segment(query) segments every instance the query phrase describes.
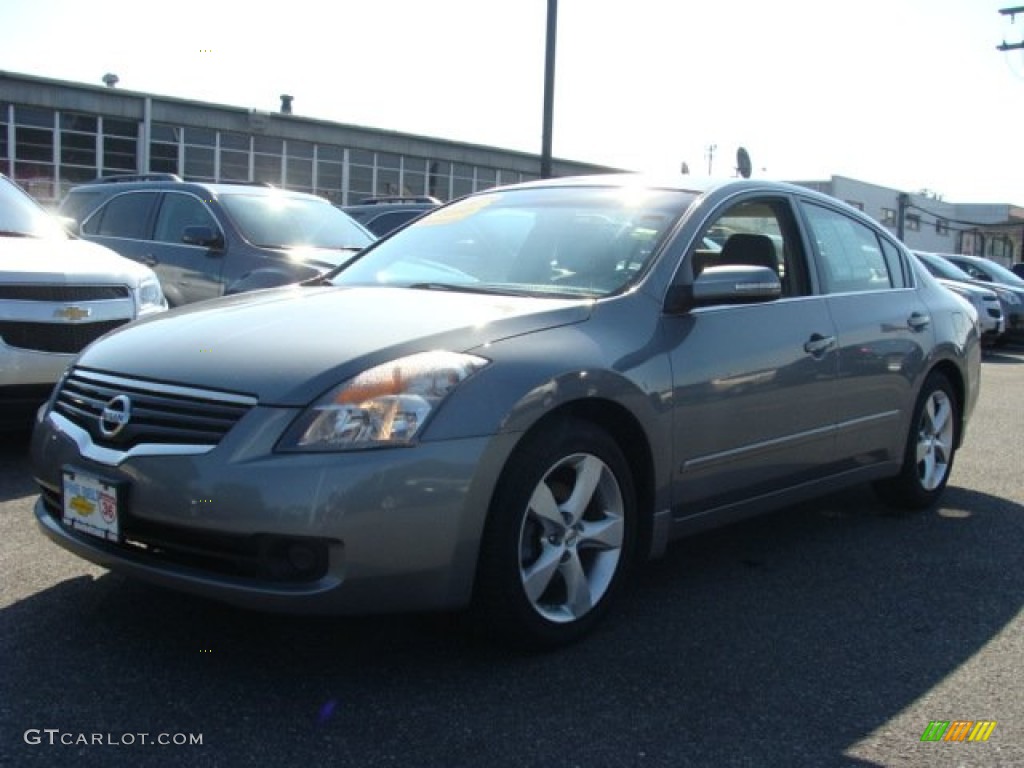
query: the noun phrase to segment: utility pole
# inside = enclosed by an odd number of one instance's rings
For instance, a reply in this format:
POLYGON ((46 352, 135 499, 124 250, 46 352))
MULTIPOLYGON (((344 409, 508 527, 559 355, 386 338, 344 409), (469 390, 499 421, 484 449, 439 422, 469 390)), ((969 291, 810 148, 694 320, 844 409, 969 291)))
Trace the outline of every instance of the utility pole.
MULTIPOLYGON (((1000 9, 999 14, 1010 16, 1011 24, 1015 21, 1016 14, 1020 13, 1024 13, 1024 6, 1015 7, 1000 9)), ((1024 42, 1009 44, 1004 40, 1002 44, 996 47, 998 51, 1005 52, 1018 49, 1024 49, 1024 42)))
POLYGON ((541 178, 550 178, 552 174, 552 144, 556 46, 557 12, 557 0, 547 0, 547 34, 546 43, 543 120, 541 166, 540 172, 541 178))
POLYGON ((904 242, 905 228, 905 220, 906 212, 910 202, 909 194, 900 192, 898 196, 897 229, 897 238, 900 242, 904 242))

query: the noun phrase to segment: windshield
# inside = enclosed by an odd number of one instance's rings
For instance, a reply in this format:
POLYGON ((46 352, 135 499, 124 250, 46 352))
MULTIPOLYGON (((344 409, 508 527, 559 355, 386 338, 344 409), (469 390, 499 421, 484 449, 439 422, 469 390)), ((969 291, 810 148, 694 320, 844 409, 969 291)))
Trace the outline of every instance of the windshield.
POLYGON ((927 254, 915 253, 932 275, 950 280, 966 282, 975 282, 975 279, 955 265, 938 256, 934 256, 927 254))
POLYGON ((4 176, 0 176, 0 236, 13 237, 53 238, 67 239, 68 235, 60 223, 40 206, 24 191, 4 176))
POLYGON ((534 295, 600 297, 620 290, 642 272, 672 225, 696 198, 693 193, 616 187, 568 187, 536 189, 514 189, 473 196, 427 214, 400 232, 368 250, 331 280, 336 285, 391 285, 432 289, 534 295))
POLYGON ((374 241, 374 236, 326 200, 313 197, 302 197, 285 194, 263 194, 259 195, 226 193, 220 196, 220 201, 244 238, 255 245, 274 248, 360 249, 374 241))

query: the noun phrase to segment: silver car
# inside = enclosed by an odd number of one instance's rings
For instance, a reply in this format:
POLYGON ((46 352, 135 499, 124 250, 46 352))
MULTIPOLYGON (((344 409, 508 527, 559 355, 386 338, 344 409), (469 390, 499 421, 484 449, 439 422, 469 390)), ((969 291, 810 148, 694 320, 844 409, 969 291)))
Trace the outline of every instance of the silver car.
POLYGON ((857 483, 873 482, 884 498, 907 510, 934 505, 944 490, 977 397, 981 357, 977 316, 972 306, 942 287, 883 228, 839 201, 795 186, 748 180, 713 182, 684 177, 665 183, 617 176, 549 180, 482 192, 437 209, 366 250, 348 267, 314 284, 272 289, 185 307, 111 335, 86 349, 58 386, 33 433, 32 461, 41 492, 35 515, 46 536, 92 562, 151 582, 257 609, 341 613, 471 608, 479 622, 502 638, 531 646, 555 646, 581 637, 607 612, 630 566, 659 554, 676 537, 857 483))
POLYGON ((978 313, 983 344, 998 344, 1005 331, 1005 320, 1002 310, 1002 303, 998 294, 981 281, 973 279, 959 268, 937 254, 918 251, 913 251, 914 255, 929 272, 944 286, 960 295, 972 304, 978 313))

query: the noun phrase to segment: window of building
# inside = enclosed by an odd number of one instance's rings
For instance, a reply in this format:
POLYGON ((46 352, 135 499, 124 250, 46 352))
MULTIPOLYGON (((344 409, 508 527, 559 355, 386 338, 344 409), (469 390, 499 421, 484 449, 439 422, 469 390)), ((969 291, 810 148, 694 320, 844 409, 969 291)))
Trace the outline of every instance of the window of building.
POLYGON ((285 184, 288 188, 309 193, 313 192, 314 145, 309 142, 288 139, 285 149, 286 155, 285 184))
POLYGON ((318 145, 316 149, 316 181, 315 192, 336 204, 343 204, 343 171, 344 151, 342 147, 327 145, 318 145))
POLYGON ((980 255, 984 245, 984 236, 979 232, 973 232, 965 232, 961 233, 961 240, 958 252, 965 255, 980 255))
POLYGON ((139 125, 137 122, 104 117, 101 124, 102 130, 102 166, 101 175, 131 173, 137 172, 138 164, 137 154, 139 125))
POLYGON ((374 152, 352 149, 349 154, 348 204, 357 204, 363 199, 374 195, 374 152))
POLYGON ((451 165, 449 162, 433 160, 429 162, 428 179, 428 195, 444 200, 452 199, 451 178, 451 165))
MULTIPOLYGON (((5 161, 10 158, 8 137, 9 115, 10 107, 7 103, 0 101, 0 159, 5 161)), ((7 161, 0 164, 0 172, 10 173, 7 161)))
POLYGON ((474 170, 473 166, 466 164, 453 164, 452 171, 452 198, 458 198, 468 194, 474 191, 474 170))
POLYGON ((282 186, 283 139, 264 136, 253 136, 253 155, 254 173, 253 177, 255 181, 268 183, 277 186, 282 186))
POLYGON ((38 199, 53 199, 57 196, 54 187, 55 170, 54 161, 54 128, 55 114, 53 110, 16 106, 14 110, 14 140, 13 144, 14 178, 29 194, 38 199))
POLYGON ((986 256, 997 263, 1004 264, 1012 263, 1014 251, 1011 239, 1005 235, 995 235, 990 237, 986 246, 986 256))
POLYGON ((852 207, 860 211, 864 211, 864 205, 862 202, 851 200, 846 200, 845 202, 852 207))
POLYGON ((95 116, 71 113, 60 113, 60 155, 59 176, 61 188, 61 197, 71 186, 94 179, 99 173, 97 161, 98 127, 98 118, 95 116))
POLYGON ((401 159, 399 155, 387 153, 376 153, 376 170, 374 195, 388 195, 393 196, 402 194, 401 179, 401 159))
POLYGON ((215 159, 216 133, 213 129, 186 127, 184 131, 184 175, 191 180, 216 181, 215 159))
POLYGON ((475 187, 477 191, 489 188, 496 186, 497 180, 497 170, 493 168, 479 167, 476 170, 476 183, 475 187))
POLYGON ((906 224, 906 228, 910 231, 920 231, 921 221, 919 214, 906 214, 905 220, 906 224))
POLYGON ((888 208, 882 208, 880 221, 884 226, 895 227, 896 225, 896 211, 888 208))
POLYGON ((936 220, 935 225, 935 230, 938 235, 945 236, 949 236, 949 224, 947 220, 941 218, 936 220))
POLYGON ((170 125, 153 123, 150 130, 150 171, 160 173, 180 173, 179 158, 182 134, 182 129, 170 125))
POLYGON ((402 194, 410 196, 420 196, 428 194, 426 181, 427 177, 428 162, 425 158, 405 156, 403 160, 402 183, 402 194))
POLYGON ((221 132, 219 138, 220 143, 219 180, 236 181, 248 181, 251 177, 250 160, 251 138, 245 134, 226 132, 221 132))

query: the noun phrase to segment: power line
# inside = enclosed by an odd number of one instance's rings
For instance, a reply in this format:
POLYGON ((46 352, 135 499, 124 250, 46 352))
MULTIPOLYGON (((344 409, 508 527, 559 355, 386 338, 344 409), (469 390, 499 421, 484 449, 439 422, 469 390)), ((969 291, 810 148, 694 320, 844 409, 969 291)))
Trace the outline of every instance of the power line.
MULTIPOLYGON (((1024 13, 1024 6, 1018 6, 1009 8, 1002 9, 998 10, 1001 15, 1009 15, 1012 24, 1015 20, 1016 13, 1024 13)), ((1004 41, 999 45, 995 47, 1002 52, 1020 49, 1024 49, 1024 42, 1009 44, 1004 41)))
POLYGON ((978 222, 956 219, 940 215, 934 212, 912 203, 908 203, 907 208, 912 208, 927 214, 937 219, 941 219, 950 222, 960 224, 971 227, 995 227, 1016 226, 1021 223, 1008 220, 1004 222, 978 222))

